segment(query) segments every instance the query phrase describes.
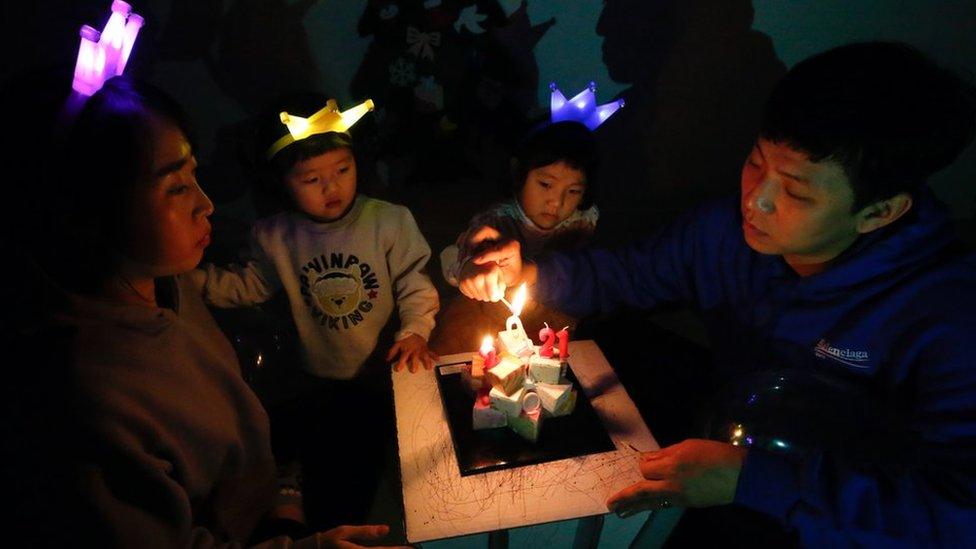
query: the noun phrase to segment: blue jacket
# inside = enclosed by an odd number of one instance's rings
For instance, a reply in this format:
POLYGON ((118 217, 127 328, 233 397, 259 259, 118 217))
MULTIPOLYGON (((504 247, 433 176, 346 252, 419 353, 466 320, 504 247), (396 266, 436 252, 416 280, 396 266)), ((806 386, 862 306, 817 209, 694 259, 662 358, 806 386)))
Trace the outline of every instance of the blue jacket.
POLYGON ((590 250, 570 255, 551 255, 540 260, 537 294, 551 305, 580 316, 609 312, 620 307, 648 308, 683 302, 699 308, 709 330, 718 376, 730 379, 757 371, 789 368, 843 380, 883 403, 904 427, 886 455, 867 459, 820 447, 794 456, 750 447, 741 473, 734 502, 774 516, 798 530, 805 545, 885 545, 976 542, 976 260, 956 251, 953 228, 943 207, 928 189, 916 193, 912 210, 893 225, 861 237, 827 271, 802 279, 780 257, 757 254, 743 241, 738 196, 702 206, 650 238, 618 251, 590 250))

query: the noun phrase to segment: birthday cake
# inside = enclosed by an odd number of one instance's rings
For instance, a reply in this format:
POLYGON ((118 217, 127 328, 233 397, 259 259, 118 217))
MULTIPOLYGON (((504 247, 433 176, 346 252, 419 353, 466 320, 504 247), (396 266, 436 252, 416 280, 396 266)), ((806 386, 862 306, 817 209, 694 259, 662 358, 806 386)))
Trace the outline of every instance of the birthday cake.
POLYGON ((474 354, 471 369, 467 376, 467 384, 476 394, 472 410, 472 425, 474 430, 510 428, 521 437, 532 442, 537 441, 544 419, 570 415, 575 407, 577 394, 573 384, 566 379, 568 351, 568 333, 566 328, 556 332, 547 325, 539 333, 541 344, 537 345, 527 336, 517 315, 508 318, 506 329, 498 334, 501 351, 497 353, 492 336, 486 336, 479 352, 474 354))

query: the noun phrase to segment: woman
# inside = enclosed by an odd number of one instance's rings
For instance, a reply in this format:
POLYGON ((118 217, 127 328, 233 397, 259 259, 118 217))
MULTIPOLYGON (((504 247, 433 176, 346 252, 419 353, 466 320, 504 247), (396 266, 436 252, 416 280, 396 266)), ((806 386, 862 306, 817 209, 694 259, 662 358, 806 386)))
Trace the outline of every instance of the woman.
MULTIPOLYGON (((45 382, 52 390, 26 391, 28 395, 56 395, 61 406, 43 407, 42 415, 55 421, 62 431, 45 424, 45 431, 61 435, 55 443, 25 444, 24 456, 37 455, 50 470, 36 476, 57 479, 32 484, 30 511, 54 538, 95 546, 206 546, 247 543, 262 517, 273 516, 274 470, 265 411, 241 377, 234 351, 200 300, 199 291, 184 274, 196 266, 208 244, 213 204, 196 183, 193 152, 181 111, 176 103, 153 87, 116 77, 88 100, 67 138, 65 158, 54 159, 65 168, 44 191, 48 218, 36 225, 40 241, 31 246, 33 269, 29 276, 41 280, 47 305, 41 328, 25 340, 43 345, 45 382)), ((375 539, 386 534, 386 526, 341 527, 300 540, 297 546, 348 546, 347 539, 375 539)), ((272 546, 293 543, 280 536, 266 543, 272 546)))

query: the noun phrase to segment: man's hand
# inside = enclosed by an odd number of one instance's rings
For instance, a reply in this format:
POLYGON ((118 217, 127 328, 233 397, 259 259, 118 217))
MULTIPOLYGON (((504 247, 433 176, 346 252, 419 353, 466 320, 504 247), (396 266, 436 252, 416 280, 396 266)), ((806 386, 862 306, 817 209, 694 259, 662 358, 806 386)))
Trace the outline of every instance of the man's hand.
POLYGON ((706 507, 733 503, 739 475, 747 449, 726 443, 696 439, 689 439, 657 451, 642 454, 638 465, 645 480, 636 483, 611 496, 607 502, 608 507, 619 515, 626 516, 647 509, 658 509, 672 506, 693 507, 706 507))
POLYGON ((506 289, 522 282, 526 275, 521 254, 521 244, 516 240, 510 240, 496 246, 476 256, 469 261, 462 270, 459 285, 463 294, 473 299, 484 301, 498 301, 503 297, 506 289))
POLYGON ((501 238, 501 233, 493 227, 485 225, 474 231, 467 241, 468 248, 475 250, 479 253, 486 248, 498 242, 501 238))
POLYGON ((471 259, 461 269, 458 286, 462 294, 472 299, 489 302, 499 301, 504 295, 506 287, 502 270, 498 263, 477 264, 471 259))
MULTIPOLYGON (((324 532, 316 533, 317 546, 321 548, 338 549, 361 549, 365 547, 353 541, 365 542, 379 539, 389 533, 389 527, 385 525, 369 525, 355 526, 343 525, 324 532)), ((409 549, 406 545, 388 549, 409 549)))
POLYGON ((425 369, 431 369, 438 358, 438 356, 428 348, 426 339, 416 334, 411 335, 396 342, 391 348, 387 355, 386 360, 389 362, 399 355, 399 359, 394 366, 394 371, 400 371, 408 366, 411 373, 419 371, 422 366, 425 369))

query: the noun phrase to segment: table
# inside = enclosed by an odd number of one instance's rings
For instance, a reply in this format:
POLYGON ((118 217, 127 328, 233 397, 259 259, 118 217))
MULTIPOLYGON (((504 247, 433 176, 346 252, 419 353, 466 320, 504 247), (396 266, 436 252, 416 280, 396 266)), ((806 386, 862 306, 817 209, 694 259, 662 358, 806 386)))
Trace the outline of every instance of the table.
MULTIPOLYGON (((405 370, 393 373, 397 434, 407 538, 413 543, 603 514, 609 512, 604 502, 613 492, 642 479, 636 464, 637 453, 660 448, 594 340, 571 341, 568 362, 616 447, 615 451, 463 477, 459 473, 451 438, 433 370, 411 373, 405 370)), ((438 364, 448 364, 468 360, 472 353, 443 356, 438 364)))

